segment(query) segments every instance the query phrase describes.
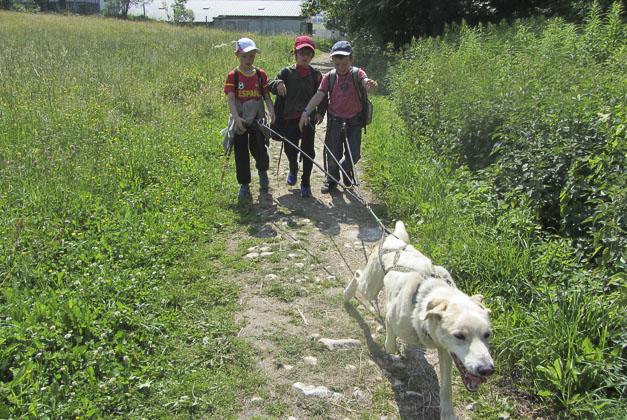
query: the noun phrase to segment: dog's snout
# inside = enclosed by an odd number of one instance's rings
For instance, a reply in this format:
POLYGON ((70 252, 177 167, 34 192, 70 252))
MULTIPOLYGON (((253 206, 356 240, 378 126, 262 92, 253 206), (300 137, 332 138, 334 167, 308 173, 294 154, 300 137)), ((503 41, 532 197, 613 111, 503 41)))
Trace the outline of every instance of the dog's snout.
POLYGON ((485 377, 493 374, 495 370, 493 364, 489 364, 491 365, 481 366, 482 367, 478 368, 478 372, 480 375, 485 377))

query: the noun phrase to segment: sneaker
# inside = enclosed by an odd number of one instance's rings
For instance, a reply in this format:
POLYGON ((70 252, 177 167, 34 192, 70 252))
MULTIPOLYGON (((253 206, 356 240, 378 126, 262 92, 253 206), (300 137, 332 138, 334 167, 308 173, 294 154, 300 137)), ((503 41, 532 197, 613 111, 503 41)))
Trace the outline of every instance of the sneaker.
POLYGON ((268 177, 267 172, 264 171, 264 172, 259 171, 258 173, 259 177, 259 184, 261 189, 265 189, 268 188, 269 184, 269 180, 268 177))
POLYGON ((250 195, 249 185, 247 184, 242 184, 240 187, 238 194, 238 198, 243 198, 249 195, 250 195))
POLYGON ((301 196, 304 197, 311 197, 312 195, 311 188, 309 187, 305 187, 301 185, 301 196))
POLYGON ((326 194, 336 189, 337 185, 335 182, 329 181, 325 181, 321 189, 321 193, 326 194))
POLYGON ((297 180, 297 175, 291 172, 289 172, 287 178, 287 184, 291 186, 293 186, 296 184, 297 180))

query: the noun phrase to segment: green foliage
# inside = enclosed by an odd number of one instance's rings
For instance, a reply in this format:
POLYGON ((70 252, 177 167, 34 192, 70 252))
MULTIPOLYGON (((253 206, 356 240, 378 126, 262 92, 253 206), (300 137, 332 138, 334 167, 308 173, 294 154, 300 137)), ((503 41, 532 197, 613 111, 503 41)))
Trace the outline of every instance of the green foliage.
POLYGON ((610 15, 594 17, 594 8, 587 23, 581 27, 558 20, 534 20, 471 29, 465 25, 451 28, 443 38, 417 40, 404 51, 389 74, 390 103, 377 97, 375 120, 364 143, 369 178, 386 203, 391 216, 408 221, 414 243, 435 261, 450 269, 460 288, 469 293, 483 293, 492 312, 495 331, 493 342, 500 373, 514 378, 523 388, 545 400, 560 418, 613 417, 625 411, 625 378, 626 338, 625 283, 627 236, 625 229, 627 153, 625 110, 625 45, 624 26, 617 17, 622 9, 615 5, 610 15))
POLYGON ((421 149, 438 156, 450 168, 467 167, 482 179, 491 180, 500 199, 531 206, 543 228, 575 240, 581 260, 591 259, 607 269, 625 271, 625 220, 619 215, 627 212, 625 197, 626 150, 625 119, 625 26, 618 20, 621 10, 617 4, 609 17, 602 22, 595 8, 583 29, 557 21, 471 29, 463 25, 441 40, 416 41, 405 53, 405 57, 391 73, 391 92, 405 118, 409 130, 421 149))
POLYGON ((413 38, 442 35, 446 27, 464 22, 472 26, 490 23, 496 23, 535 16, 560 17, 569 22, 581 23, 591 6, 603 14, 613 7, 625 7, 625 0, 582 0, 571 2, 560 0, 528 0, 524 1, 492 0, 475 1, 461 0, 382 0, 374 2, 367 0, 308 0, 303 3, 303 16, 309 16, 324 10, 328 26, 348 35, 351 40, 359 38, 372 38, 376 46, 382 48, 389 44, 399 48, 411 42, 413 38))

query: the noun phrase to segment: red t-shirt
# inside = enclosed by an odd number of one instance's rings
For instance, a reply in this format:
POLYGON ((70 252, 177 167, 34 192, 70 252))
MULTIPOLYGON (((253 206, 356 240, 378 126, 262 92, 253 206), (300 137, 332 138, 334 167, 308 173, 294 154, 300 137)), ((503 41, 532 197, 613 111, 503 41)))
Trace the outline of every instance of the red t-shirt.
MULTIPOLYGON (((231 93, 235 93, 236 99, 243 103, 249 100, 258 100, 262 98, 259 87, 259 79, 257 74, 254 70, 250 76, 243 73, 238 66, 237 69, 233 70, 228 73, 224 90, 225 94, 231 93), (239 85, 237 89, 235 89, 235 71, 238 71, 238 81, 239 85)), ((269 94, 267 73, 261 69, 259 69, 262 81, 264 94, 269 94)))

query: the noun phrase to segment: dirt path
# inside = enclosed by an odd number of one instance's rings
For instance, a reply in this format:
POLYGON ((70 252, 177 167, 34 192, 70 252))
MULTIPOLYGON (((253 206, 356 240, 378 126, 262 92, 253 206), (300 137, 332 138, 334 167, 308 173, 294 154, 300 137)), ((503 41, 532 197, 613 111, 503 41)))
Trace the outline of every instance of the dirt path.
MULTIPOLYGON (((382 347, 385 336, 383 325, 384 303, 377 309, 360 297, 360 305, 343 305, 341 293, 355 271, 365 266, 367 256, 381 236, 378 224, 366 208, 345 192, 337 191, 329 195, 319 192, 325 176, 315 166, 312 176, 312 198, 301 198, 298 184, 292 188, 285 183, 288 171, 287 159, 282 155, 280 170, 276 175, 281 143, 271 142, 271 189, 265 194, 252 189, 252 203, 243 206, 242 213, 257 214, 248 230, 258 245, 250 248, 246 258, 254 259, 262 267, 242 281, 240 321, 245 325, 239 336, 251 342, 256 351, 258 367, 269 379, 258 395, 245 402, 239 418, 341 419, 345 418, 438 419, 437 353, 430 351, 426 353, 418 346, 405 347, 403 356, 391 357, 385 354, 382 347), (321 339, 358 340, 344 350, 328 350, 321 339), (304 394, 317 391, 316 397, 304 394)), ((361 173, 362 161, 357 166, 362 184, 361 189, 377 215, 384 216, 385 210, 371 195, 361 173)), ((316 161, 322 162, 323 123, 316 136, 316 161)), ((316 57, 316 66, 329 68, 328 54, 316 57)))

